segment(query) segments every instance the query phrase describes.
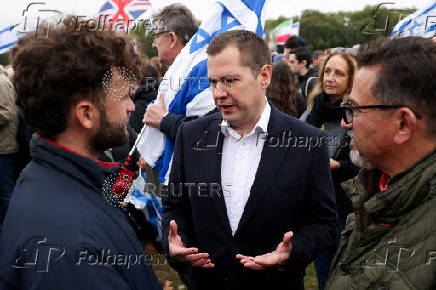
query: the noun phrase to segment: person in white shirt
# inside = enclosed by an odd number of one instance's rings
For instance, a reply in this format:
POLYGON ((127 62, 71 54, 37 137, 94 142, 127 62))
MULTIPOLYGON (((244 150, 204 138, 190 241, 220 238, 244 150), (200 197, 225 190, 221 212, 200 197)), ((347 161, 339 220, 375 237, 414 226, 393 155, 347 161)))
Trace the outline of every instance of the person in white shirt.
POLYGON ((301 145, 300 141, 318 141, 324 137, 321 131, 279 111, 266 99, 265 92, 270 83, 271 75, 271 57, 267 44, 252 31, 235 30, 222 33, 212 40, 208 48, 208 76, 214 100, 219 112, 183 124, 178 131, 170 176, 168 194, 163 200, 163 249, 168 255, 173 266, 181 263, 189 265, 189 289, 303 289, 304 269, 320 252, 334 241, 336 229, 336 211, 333 186, 329 166, 328 150, 324 142, 301 145))

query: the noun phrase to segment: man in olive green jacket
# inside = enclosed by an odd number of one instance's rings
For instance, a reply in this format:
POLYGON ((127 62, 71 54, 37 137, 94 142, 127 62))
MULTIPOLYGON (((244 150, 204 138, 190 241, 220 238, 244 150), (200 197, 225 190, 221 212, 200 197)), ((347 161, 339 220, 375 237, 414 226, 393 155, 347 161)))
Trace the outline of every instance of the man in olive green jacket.
POLYGON ((362 47, 359 56, 359 70, 354 82, 349 101, 343 104, 344 114, 342 126, 348 129, 352 139, 351 145, 352 149, 351 155, 352 161, 364 168, 357 177, 344 183, 343 186, 353 203, 355 213, 348 215, 346 227, 342 233, 340 245, 331 266, 329 278, 326 288, 330 290, 343 289, 436 289, 436 106, 436 46, 430 39, 406 37, 374 43, 362 47))

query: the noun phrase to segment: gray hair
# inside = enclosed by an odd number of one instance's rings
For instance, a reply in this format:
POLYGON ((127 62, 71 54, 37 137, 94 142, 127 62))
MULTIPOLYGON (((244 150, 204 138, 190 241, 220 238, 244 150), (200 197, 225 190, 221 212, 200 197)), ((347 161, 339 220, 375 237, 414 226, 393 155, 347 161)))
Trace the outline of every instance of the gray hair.
POLYGON ((182 4, 176 3, 167 6, 157 13, 153 15, 156 27, 154 28, 163 31, 173 31, 186 45, 198 29, 197 23, 191 11, 185 6, 182 4))

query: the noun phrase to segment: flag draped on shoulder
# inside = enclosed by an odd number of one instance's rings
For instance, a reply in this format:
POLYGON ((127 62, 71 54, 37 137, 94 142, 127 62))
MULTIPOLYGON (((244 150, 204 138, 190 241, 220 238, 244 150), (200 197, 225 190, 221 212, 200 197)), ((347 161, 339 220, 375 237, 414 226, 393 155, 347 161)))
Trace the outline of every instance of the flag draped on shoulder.
MULTIPOLYGON (((222 0, 215 2, 208 15, 202 23, 198 30, 179 54, 164 76, 159 88, 159 95, 163 94, 167 110, 172 113, 186 115, 187 117, 202 116, 213 110, 215 106, 207 77, 207 57, 206 50, 211 40, 219 34, 226 31, 239 29, 250 30, 262 37, 265 18, 265 0, 222 0)), ((161 182, 167 184, 175 142, 155 128, 147 126, 138 146, 138 150, 147 163, 159 171, 159 178, 161 182)))
POLYGON ((414 36, 418 36, 427 38, 435 36, 436 14, 436 1, 432 0, 430 3, 423 8, 418 10, 401 20, 392 30, 391 37, 397 38, 401 37, 414 36))

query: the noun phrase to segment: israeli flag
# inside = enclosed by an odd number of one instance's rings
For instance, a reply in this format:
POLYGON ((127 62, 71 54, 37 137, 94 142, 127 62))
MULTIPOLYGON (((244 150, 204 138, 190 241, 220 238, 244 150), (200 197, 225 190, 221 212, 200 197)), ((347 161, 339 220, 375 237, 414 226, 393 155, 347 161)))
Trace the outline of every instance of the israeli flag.
POLYGON ((0 54, 8 52, 10 48, 14 46, 17 42, 18 38, 16 33, 12 31, 15 26, 10 26, 3 29, 0 29, 0 54))
POLYGON ((133 181, 133 185, 124 200, 126 202, 132 203, 136 209, 141 210, 144 214, 147 221, 156 229, 158 234, 155 241, 161 241, 162 236, 161 227, 161 223, 163 211, 161 198, 154 195, 146 191, 145 174, 139 168, 139 174, 137 178, 133 181))
MULTIPOLYGON (((222 0, 216 2, 211 9, 209 14, 205 19, 198 30, 176 58, 166 73, 160 85, 158 95, 163 94, 166 108, 169 112, 186 115, 187 117, 196 116, 202 116, 213 110, 215 106, 207 77, 207 57, 206 50, 211 40, 222 32, 240 29, 249 30, 255 32, 262 38, 265 19, 265 0, 222 0)), ((147 126, 141 139, 138 144, 138 150, 147 163, 159 171, 159 178, 162 183, 168 184, 168 179, 174 148, 174 141, 154 127, 147 126)))
POLYGON ((436 15, 436 1, 433 0, 427 5, 423 8, 411 14, 399 22, 393 29, 391 36, 395 38, 411 36, 418 36, 428 38, 433 37, 435 33, 436 15))

